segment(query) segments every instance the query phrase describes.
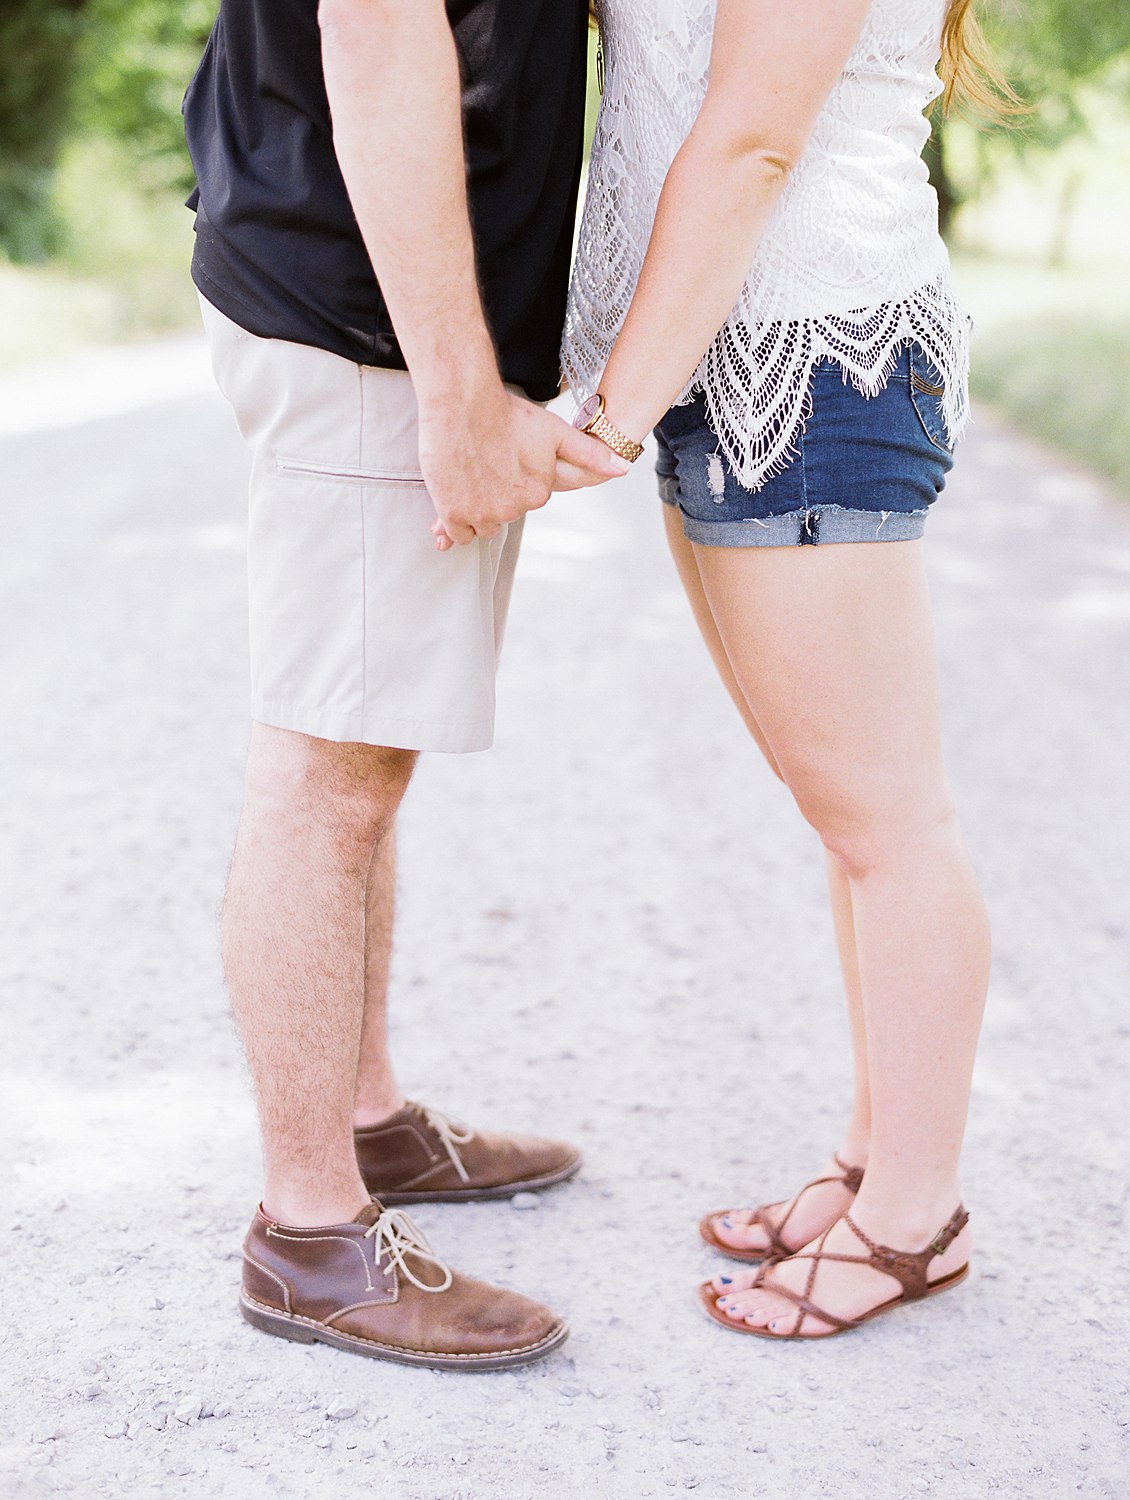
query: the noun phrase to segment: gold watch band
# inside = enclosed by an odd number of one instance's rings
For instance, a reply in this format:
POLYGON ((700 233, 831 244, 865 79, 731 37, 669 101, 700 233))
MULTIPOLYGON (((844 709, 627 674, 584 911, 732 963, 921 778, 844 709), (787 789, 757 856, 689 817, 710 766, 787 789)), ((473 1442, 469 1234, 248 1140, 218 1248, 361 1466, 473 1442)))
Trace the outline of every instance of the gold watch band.
POLYGON ((627 437, 602 411, 585 429, 588 433, 602 441, 620 456, 630 463, 634 463, 644 451, 643 445, 627 437))

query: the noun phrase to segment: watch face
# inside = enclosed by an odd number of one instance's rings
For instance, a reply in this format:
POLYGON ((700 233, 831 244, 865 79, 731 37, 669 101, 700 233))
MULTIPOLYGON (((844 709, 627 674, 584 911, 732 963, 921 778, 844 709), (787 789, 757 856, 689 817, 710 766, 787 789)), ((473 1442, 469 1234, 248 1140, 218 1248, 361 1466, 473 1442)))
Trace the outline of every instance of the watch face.
POLYGON ((574 419, 574 427, 583 430, 600 415, 603 408, 603 398, 598 394, 594 394, 581 405, 574 419))

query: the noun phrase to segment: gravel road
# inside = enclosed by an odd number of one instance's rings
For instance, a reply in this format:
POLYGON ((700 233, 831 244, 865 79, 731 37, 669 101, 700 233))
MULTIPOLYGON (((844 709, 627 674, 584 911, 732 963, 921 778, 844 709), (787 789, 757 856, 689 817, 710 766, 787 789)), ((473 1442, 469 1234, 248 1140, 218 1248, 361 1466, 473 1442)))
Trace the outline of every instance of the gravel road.
POLYGON ((422 1209, 419 1222, 458 1265, 551 1300, 575 1329, 561 1354, 519 1373, 472 1377, 405 1369, 263 1338, 235 1316, 239 1241, 257 1194, 258 1152, 245 1078, 218 973, 215 918, 238 805, 246 732, 242 541, 245 458, 225 405, 205 389, 198 345, 121 357, 128 395, 105 401, 97 365, 0 389, 4 548, 0 550, 3 1130, 0 1495, 212 1499, 374 1495, 387 1500, 636 1500, 693 1490, 710 1500, 1130 1497, 1126 1243, 1130 836, 1130 505, 982 415, 930 532, 953 779, 994 917, 998 957, 971 1122, 966 1188, 978 1241, 975 1274, 962 1292, 827 1345, 778 1347, 727 1337, 700 1317, 691 1292, 711 1264, 693 1230, 704 1208, 785 1192, 825 1157, 844 1108, 846 1045, 815 841, 751 750, 708 665, 665 555, 646 473, 603 495, 560 499, 531 521, 503 671, 499 743, 490 755, 429 760, 403 815, 403 919, 394 980, 397 1055, 408 1092, 482 1124, 560 1133, 584 1144, 585 1174, 525 1212, 505 1203, 422 1209))

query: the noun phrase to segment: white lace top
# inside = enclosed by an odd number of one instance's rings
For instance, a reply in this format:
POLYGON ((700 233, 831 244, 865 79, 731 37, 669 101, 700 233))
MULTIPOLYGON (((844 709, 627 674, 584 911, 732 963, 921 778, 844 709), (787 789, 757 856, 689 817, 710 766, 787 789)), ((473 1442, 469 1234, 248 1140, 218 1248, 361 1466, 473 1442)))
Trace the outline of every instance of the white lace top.
MULTIPOLYGON (((967 417, 968 319, 952 297, 947 252, 938 232, 937 201, 921 156, 930 129, 922 111, 942 90, 936 71, 946 0, 874 0, 860 39, 775 207, 739 301, 682 396, 704 391, 712 427, 739 480, 753 490, 788 465, 807 414, 812 366, 826 356, 835 359, 860 390, 873 396, 885 383, 901 346, 918 340, 939 368, 945 384, 944 413, 950 438, 957 438, 967 417)), ((563 349, 564 370, 579 400, 595 391, 638 280, 666 172, 696 118, 706 91, 715 0, 600 0, 607 76, 596 133, 563 349)))

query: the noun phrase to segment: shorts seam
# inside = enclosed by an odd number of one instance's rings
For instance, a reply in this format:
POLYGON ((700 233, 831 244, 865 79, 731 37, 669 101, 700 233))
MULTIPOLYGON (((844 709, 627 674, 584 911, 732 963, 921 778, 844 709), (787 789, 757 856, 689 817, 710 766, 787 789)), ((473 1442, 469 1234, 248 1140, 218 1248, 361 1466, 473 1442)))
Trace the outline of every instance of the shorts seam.
MULTIPOLYGON (((370 716, 359 712, 328 710, 323 706, 284 700, 263 698, 254 700, 253 709, 262 709, 285 712, 297 715, 323 715, 327 713, 348 722, 360 722, 370 716)), ((432 717, 425 718, 398 716, 380 710, 372 716, 390 723, 407 726, 463 730, 476 730, 493 726, 493 720, 489 718, 474 720, 448 720, 432 717)))
MULTIPOLYGON (((367 716, 368 700, 368 579, 364 494, 363 491, 358 497, 361 550, 361 712, 363 724, 367 716)), ((365 405, 365 384, 361 367, 355 364, 355 377, 357 381, 358 399, 357 466, 361 468, 364 462, 365 405)))
POLYGON ((680 489, 677 475, 668 475, 657 471, 659 495, 662 503, 681 511, 680 500, 680 489))

